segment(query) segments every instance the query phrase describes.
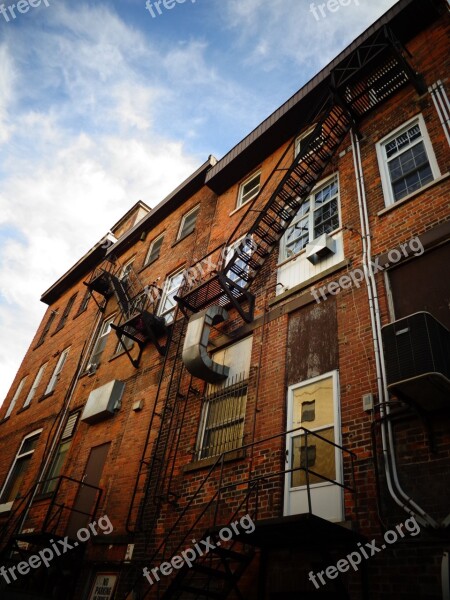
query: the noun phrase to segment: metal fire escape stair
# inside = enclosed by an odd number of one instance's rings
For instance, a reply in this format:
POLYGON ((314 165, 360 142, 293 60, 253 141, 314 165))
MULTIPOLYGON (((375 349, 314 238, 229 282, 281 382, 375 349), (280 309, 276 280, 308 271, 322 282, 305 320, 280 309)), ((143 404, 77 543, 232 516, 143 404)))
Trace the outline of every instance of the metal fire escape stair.
POLYGON ((121 314, 121 318, 118 324, 110 325, 116 332, 118 339, 122 342, 124 350, 134 367, 138 368, 144 347, 151 342, 162 356, 165 352, 165 347, 159 341, 162 337, 167 335, 167 328, 165 319, 156 315, 156 309, 160 291, 155 285, 144 288, 132 268, 128 268, 126 276, 121 276, 122 268, 114 258, 106 261, 95 270, 86 285, 95 299, 94 291, 105 298, 103 305, 98 304, 103 308, 109 297, 115 295, 121 314), (123 338, 128 338, 137 343, 139 348, 138 356, 133 358, 123 338))
POLYGON ((237 234, 246 235, 247 244, 241 243, 232 253, 230 259, 220 266, 217 272, 193 288, 186 284, 177 298, 181 308, 186 315, 199 311, 213 304, 225 305, 230 304, 237 309, 245 321, 250 322, 253 318, 254 298, 249 289, 268 258, 277 245, 301 207, 330 164, 348 133, 360 120, 409 82, 414 84, 420 94, 424 89, 420 77, 409 64, 405 57, 406 52, 388 28, 383 28, 348 56, 331 74, 331 86, 324 104, 316 112, 310 122, 314 124, 314 130, 302 144, 300 152, 294 159, 283 163, 292 151, 292 143, 230 236, 227 244, 228 248, 237 234), (277 184, 275 178, 281 170, 285 173, 277 184), (246 299, 248 303, 247 311, 243 309, 242 303, 246 299))

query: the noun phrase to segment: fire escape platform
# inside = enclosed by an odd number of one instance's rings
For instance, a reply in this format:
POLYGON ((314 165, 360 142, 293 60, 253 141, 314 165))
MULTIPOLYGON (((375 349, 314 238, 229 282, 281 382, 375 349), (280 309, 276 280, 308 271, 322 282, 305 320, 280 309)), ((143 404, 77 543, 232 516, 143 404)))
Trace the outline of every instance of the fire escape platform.
POLYGON ((243 543, 262 548, 318 548, 323 549, 328 547, 334 548, 338 545, 345 547, 355 546, 358 541, 362 542, 367 540, 351 527, 351 522, 332 522, 310 513, 255 521, 255 531, 249 534, 244 532, 237 535, 233 538, 243 543))

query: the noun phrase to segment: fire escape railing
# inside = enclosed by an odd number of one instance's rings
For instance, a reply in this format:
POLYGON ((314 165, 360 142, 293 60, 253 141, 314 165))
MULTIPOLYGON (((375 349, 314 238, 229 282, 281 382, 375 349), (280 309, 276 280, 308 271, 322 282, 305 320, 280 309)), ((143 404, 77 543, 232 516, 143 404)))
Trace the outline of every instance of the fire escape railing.
POLYGON ((118 323, 111 325, 128 357, 135 368, 138 368, 143 351, 147 343, 151 342, 160 354, 164 355, 166 348, 158 341, 167 334, 167 327, 164 318, 157 315, 157 309, 161 291, 154 283, 144 287, 131 266, 125 269, 112 256, 95 269, 90 278, 85 284, 99 306, 103 310, 109 298, 113 295, 115 296, 120 310, 120 319, 118 323), (139 349, 137 357, 133 357, 124 338, 131 340, 137 343, 139 349), (104 298, 100 304, 95 296, 95 292, 104 298))
MULTIPOLYGON (((297 472, 305 472, 308 514, 314 514, 314 508, 311 496, 311 476, 316 477, 322 481, 335 485, 348 492, 353 498, 352 512, 358 526, 358 506, 355 479, 355 461, 357 457, 354 452, 302 426, 291 430, 273 435, 251 443, 246 444, 236 449, 231 449, 219 455, 181 511, 178 517, 146 563, 146 566, 158 564, 167 558, 166 550, 171 539, 176 538, 178 543, 170 545, 170 555, 174 556, 180 552, 188 539, 230 524, 237 516, 245 505, 246 514, 251 514, 254 521, 258 520, 261 494, 263 490, 262 486, 272 480, 278 480, 282 489, 284 486, 285 476, 297 472), (283 439, 294 433, 304 436, 306 449, 308 446, 308 439, 314 438, 339 451, 347 458, 347 479, 351 479, 349 483, 342 482, 315 471, 309 464, 308 452, 305 452, 305 466, 282 468, 276 471, 257 475, 252 471, 257 471, 258 466, 255 467, 250 459, 248 474, 241 472, 241 479, 224 484, 226 459, 238 450, 244 457, 247 450, 252 454, 255 449, 276 439, 283 439), (210 491, 212 479, 219 469, 218 478, 212 495, 200 509, 198 499, 206 488, 210 491), (184 529, 179 538, 175 533, 184 526, 191 508, 196 516, 190 527, 184 529), (229 507, 230 501, 228 492, 233 491, 235 500, 231 514, 229 507), (201 525, 206 514, 208 523, 201 525), (242 500, 237 499, 240 493, 242 500)), ((284 452, 280 452, 280 463, 285 461, 284 452)), ((150 589, 143 595, 143 599, 148 595, 150 589)))

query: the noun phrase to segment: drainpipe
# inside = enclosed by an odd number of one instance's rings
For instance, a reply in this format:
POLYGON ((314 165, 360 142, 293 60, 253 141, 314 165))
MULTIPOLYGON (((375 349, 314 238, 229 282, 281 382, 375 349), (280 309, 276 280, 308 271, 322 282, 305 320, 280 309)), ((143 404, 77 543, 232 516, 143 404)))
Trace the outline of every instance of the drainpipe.
POLYGON ((383 418, 381 422, 382 446, 387 483, 389 492, 394 501, 404 510, 425 525, 430 525, 434 528, 438 527, 437 522, 430 516, 403 491, 399 482, 395 454, 395 447, 392 426, 390 419, 389 395, 385 370, 384 352, 381 340, 381 320, 376 283, 371 261, 372 257, 371 238, 364 179, 358 135, 352 130, 351 136, 357 191, 358 203, 360 215, 363 250, 363 266, 368 294, 370 316, 375 356, 378 393, 379 397, 380 413, 383 418))

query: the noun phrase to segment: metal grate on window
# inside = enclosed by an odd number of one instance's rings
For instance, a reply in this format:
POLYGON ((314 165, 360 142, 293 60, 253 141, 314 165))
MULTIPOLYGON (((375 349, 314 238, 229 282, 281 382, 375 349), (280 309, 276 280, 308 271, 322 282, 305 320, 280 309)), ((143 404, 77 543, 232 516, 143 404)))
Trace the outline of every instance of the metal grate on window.
POLYGON ((226 386, 217 390, 205 397, 204 402, 200 432, 196 456, 197 460, 219 455, 224 452, 238 448, 242 445, 247 397, 248 381, 242 373, 231 378, 226 386))

